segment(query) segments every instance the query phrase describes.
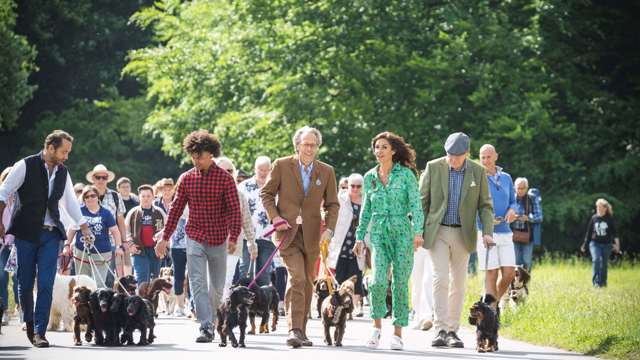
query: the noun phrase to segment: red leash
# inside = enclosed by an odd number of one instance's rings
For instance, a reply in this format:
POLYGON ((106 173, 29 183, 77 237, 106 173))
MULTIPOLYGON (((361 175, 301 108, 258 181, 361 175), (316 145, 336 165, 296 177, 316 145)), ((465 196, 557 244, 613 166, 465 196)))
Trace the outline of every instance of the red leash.
MULTIPOLYGON (((288 239, 289 232, 287 231, 281 240, 276 248, 271 254, 268 259, 258 273, 254 277, 247 288, 251 289, 256 283, 256 279, 260 277, 260 276, 266 269, 271 262, 276 253, 279 251, 282 246, 288 239)), ((262 235, 263 238, 267 238, 275 232, 277 227, 284 224, 288 225, 288 222, 285 220, 283 220, 273 225, 273 228, 262 235)))

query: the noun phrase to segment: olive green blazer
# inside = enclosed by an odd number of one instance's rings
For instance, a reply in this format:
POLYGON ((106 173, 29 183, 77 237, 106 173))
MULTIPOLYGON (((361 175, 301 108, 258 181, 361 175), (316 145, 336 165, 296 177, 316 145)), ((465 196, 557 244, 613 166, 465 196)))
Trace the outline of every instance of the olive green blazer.
MULTIPOLYGON (((476 217, 478 213, 483 226, 483 234, 493 235, 493 224, 494 214, 492 200, 488 185, 488 180, 483 167, 474 161, 467 159, 459 207, 459 213, 464 244, 469 252, 475 251, 477 239, 476 217)), ((449 181, 449 167, 445 156, 428 162, 420 180, 420 189, 422 204, 425 216, 424 235, 424 248, 428 249, 432 247, 439 229, 446 213, 448 201, 449 181)))

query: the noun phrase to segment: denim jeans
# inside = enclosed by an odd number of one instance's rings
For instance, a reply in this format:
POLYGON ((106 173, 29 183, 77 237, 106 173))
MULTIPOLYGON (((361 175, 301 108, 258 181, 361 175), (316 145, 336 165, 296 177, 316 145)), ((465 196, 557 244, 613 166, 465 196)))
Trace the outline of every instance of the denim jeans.
POLYGON ((516 258, 516 265, 522 265, 530 272, 532 268, 533 243, 531 241, 527 244, 518 243, 514 242, 514 247, 516 258))
POLYGON ((589 245, 590 251, 592 258, 592 283, 594 287, 607 287, 608 264, 608 260, 612 250, 612 244, 604 244, 591 241, 589 245))
MULTIPOLYGON (((6 246, 0 253, 0 296, 4 301, 2 307, 2 309, 6 311, 8 308, 8 292, 9 272, 4 271, 12 246, 6 246)), ((12 288, 15 301, 17 303, 19 302, 18 291, 18 286, 17 275, 15 272, 12 277, 13 283, 12 288)))
POLYGON ((132 264, 134 269, 136 280, 139 284, 143 282, 149 282, 159 276, 159 268, 160 262, 156 255, 153 247, 144 247, 144 255, 132 255, 132 264))
POLYGON ((213 332, 213 325, 216 319, 216 311, 220 303, 222 298, 226 274, 227 248, 227 242, 217 246, 209 246, 187 238, 187 265, 189 277, 189 284, 195 306, 197 320, 200 324, 200 329, 205 329, 213 332))
POLYGON ((172 264, 174 275, 174 290, 176 295, 180 295, 183 294, 184 288, 184 282, 186 271, 187 257, 186 253, 186 249, 182 248, 171 248, 171 252, 172 264))
MULTIPOLYGON (((275 245, 269 240, 256 240, 258 255, 255 262, 255 273, 257 274, 267 261, 272 253, 275 249, 275 245)), ((242 258, 240 264, 240 277, 246 277, 249 271, 249 277, 253 277, 253 269, 249 269, 250 261, 250 254, 249 254, 246 239, 243 242, 243 247, 242 258)), ((267 265, 266 269, 255 282, 260 286, 270 285, 270 277, 272 261, 267 265)))
POLYGON ((284 301, 285 297, 287 281, 288 281, 288 273, 286 267, 282 266, 276 268, 273 272, 273 282, 278 292, 280 301, 284 301))
POLYGON ((48 325, 52 300, 52 293, 57 267, 58 251, 59 243, 62 239, 58 230, 46 230, 42 229, 38 241, 29 241, 16 238, 15 245, 17 249, 18 266, 17 275, 19 285, 18 292, 25 322, 34 322, 35 333, 44 336, 48 325), (37 273, 37 282, 38 294, 34 309, 33 291, 37 273))

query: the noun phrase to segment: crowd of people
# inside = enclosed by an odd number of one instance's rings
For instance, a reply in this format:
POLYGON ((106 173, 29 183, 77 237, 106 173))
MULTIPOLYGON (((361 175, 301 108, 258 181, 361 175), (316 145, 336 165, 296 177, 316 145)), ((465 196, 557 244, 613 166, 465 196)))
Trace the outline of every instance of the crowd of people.
MULTIPOLYGON (((540 244, 541 198, 538 189, 529 189, 528 179, 520 177, 515 180, 497 163, 499 155, 495 147, 487 143, 480 148, 479 163, 470 159, 470 138, 464 133, 452 133, 444 143, 445 156, 429 161, 421 175, 416 168, 416 151, 398 135, 384 131, 372 139, 371 148, 378 164, 363 175, 355 173, 336 181, 334 168, 316 158, 323 139, 319 130, 303 126, 292 137, 295 154, 273 161, 264 155, 256 158, 253 177, 237 169, 231 159, 221 156, 221 144, 215 136, 201 129, 186 136, 182 145, 194 165, 175 182, 170 177, 134 188, 130 179, 121 176, 115 183, 116 190, 108 188, 117 176, 100 163, 85 175, 88 185, 72 182, 65 165, 74 140, 67 132, 56 130, 46 137, 42 151, 17 162, 0 176, 0 200, 2 248, 0 252, 0 294, 7 305, 8 266, 13 263, 13 292, 30 341, 37 347, 48 347, 46 333, 55 272, 90 275, 100 287, 113 287, 114 278, 133 273, 139 284, 158 277, 161 266, 173 267, 176 308, 172 316, 183 317, 193 313, 200 326, 196 342, 212 342, 217 306, 231 286, 244 277, 255 279, 258 285, 274 284, 280 296, 279 311, 287 316, 288 329, 287 346, 312 346, 306 331, 315 278, 323 276, 321 264, 339 283, 355 275, 355 316, 363 316, 363 304, 365 273, 373 327, 365 346, 378 348, 382 333, 381 319, 387 314, 387 289, 391 285, 393 324, 391 349, 403 350, 402 330, 413 319, 413 328, 424 330, 436 327, 432 346, 464 347, 458 333, 471 254, 476 252, 480 270, 487 271, 487 292, 499 300, 513 277, 516 264, 531 270, 533 245, 540 244), (33 302, 34 280, 39 288, 35 308, 33 302), (264 236, 273 225, 277 229, 273 237, 264 236), (188 294, 183 284, 188 275, 188 294)), ((594 258, 594 285, 606 286, 606 259, 612 247, 619 247, 610 204, 601 198, 583 248, 588 245, 594 258)))

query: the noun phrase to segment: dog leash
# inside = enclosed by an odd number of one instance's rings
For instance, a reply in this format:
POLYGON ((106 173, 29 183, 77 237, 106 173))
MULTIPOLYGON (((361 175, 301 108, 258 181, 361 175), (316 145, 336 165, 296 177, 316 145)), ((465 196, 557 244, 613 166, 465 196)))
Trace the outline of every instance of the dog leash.
MULTIPOLYGON (((255 274, 255 265, 254 268, 254 276, 248 287, 250 290, 256 283, 257 278, 261 276, 262 274, 270 264, 276 253, 280 250, 283 245, 288 239, 289 231, 287 231, 283 236, 281 240, 278 245, 270 255, 265 263, 257 274, 255 274)), ((274 224, 273 225, 272 229, 266 232, 262 235, 263 238, 267 238, 271 236, 275 232, 277 227, 281 225, 289 225, 285 219, 274 224)))
MULTIPOLYGON (((95 250, 97 254, 103 262, 104 265, 108 262, 105 259, 95 246, 94 241, 88 242, 84 242, 84 246, 82 255, 80 261, 81 261, 80 268, 77 272, 81 272, 84 263, 88 263, 91 268, 93 274, 97 275, 102 283, 105 284, 106 282, 98 270, 98 267, 92 257, 90 251, 95 250), (85 262, 84 258, 88 254, 88 261, 85 262)), ((124 285, 120 282, 118 277, 110 267, 111 266, 107 266, 108 272, 113 276, 114 282, 118 284, 126 294, 128 292, 124 285)), ((91 238, 95 241, 95 236, 92 235, 91 238)), ((110 257, 109 261, 112 259, 110 257)))

